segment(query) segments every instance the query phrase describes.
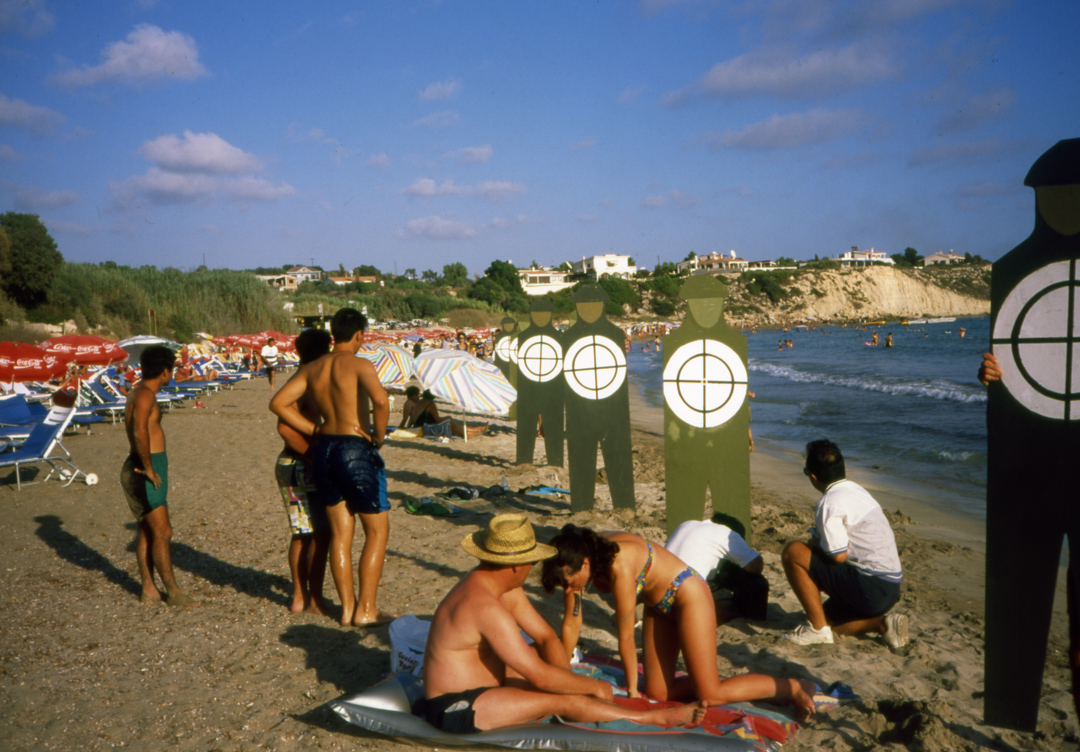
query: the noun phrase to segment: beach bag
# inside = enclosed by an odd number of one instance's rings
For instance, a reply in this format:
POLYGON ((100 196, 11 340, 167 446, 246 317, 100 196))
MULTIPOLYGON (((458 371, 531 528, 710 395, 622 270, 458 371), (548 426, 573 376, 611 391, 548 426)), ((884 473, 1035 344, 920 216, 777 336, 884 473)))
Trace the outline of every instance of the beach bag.
POLYGON ((407 615, 394 620, 389 627, 391 646, 391 672, 409 672, 418 677, 422 675, 422 667, 428 634, 431 626, 431 622, 419 620, 415 615, 407 615))

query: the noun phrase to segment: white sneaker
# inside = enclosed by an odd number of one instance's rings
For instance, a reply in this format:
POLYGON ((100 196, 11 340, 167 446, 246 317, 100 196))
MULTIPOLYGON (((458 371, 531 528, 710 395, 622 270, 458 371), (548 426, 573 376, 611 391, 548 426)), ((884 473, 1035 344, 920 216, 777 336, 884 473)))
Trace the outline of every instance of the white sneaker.
POLYGON ((908 644, 909 640, 909 622, 908 618, 905 614, 895 613, 890 613, 885 618, 885 626, 886 630, 883 635, 885 641, 889 648, 894 651, 898 650, 908 644))
POLYGON ((784 638, 798 645, 827 644, 834 644, 833 632, 827 624, 820 630, 815 629, 808 623, 801 625, 792 632, 785 634, 784 638))

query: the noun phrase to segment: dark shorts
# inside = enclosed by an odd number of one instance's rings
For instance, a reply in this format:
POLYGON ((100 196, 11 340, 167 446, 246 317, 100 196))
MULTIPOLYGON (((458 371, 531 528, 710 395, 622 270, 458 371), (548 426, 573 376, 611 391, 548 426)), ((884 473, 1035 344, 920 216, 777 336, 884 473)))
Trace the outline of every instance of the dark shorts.
POLYGON ((474 733, 479 731, 474 722, 475 718, 474 704, 477 698, 493 687, 482 687, 455 693, 447 693, 433 698, 421 700, 418 704, 416 714, 425 719, 429 724, 449 733, 474 733))
POLYGON ((333 506, 344 499, 351 514, 373 514, 389 511, 384 461, 378 451, 370 441, 360 436, 320 435, 313 447, 311 468, 315 489, 308 495, 312 508, 333 506))
POLYGON ((144 473, 135 472, 136 468, 142 469, 142 463, 136 458, 129 455, 121 468, 120 482, 130 509, 138 522, 142 522, 148 513, 154 509, 167 505, 168 477, 168 462, 166 452, 151 454, 151 464, 162 482, 157 489, 144 473))
POLYGON ((277 366, 275 365, 266 365, 264 368, 264 372, 268 375, 272 374, 275 370, 277 366))
POLYGON ((890 582, 863 572, 849 562, 837 563, 831 561, 815 549, 811 558, 809 573, 815 584, 831 597, 824 604, 825 616, 833 623, 843 623, 857 619, 871 618, 885 614, 900 600, 900 583, 890 582))

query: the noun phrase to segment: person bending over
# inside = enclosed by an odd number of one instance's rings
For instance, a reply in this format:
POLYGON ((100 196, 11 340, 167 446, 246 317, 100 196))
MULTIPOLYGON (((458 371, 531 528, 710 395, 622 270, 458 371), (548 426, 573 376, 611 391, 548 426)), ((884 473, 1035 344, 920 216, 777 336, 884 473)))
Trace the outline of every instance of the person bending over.
POLYGON ((532 525, 524 515, 506 514, 493 517, 487 528, 464 537, 462 547, 479 561, 478 566, 466 574, 443 599, 434 613, 423 664, 424 696, 415 712, 445 732, 467 733, 534 721, 554 713, 571 721, 587 723, 624 719, 658 725, 679 725, 702 720, 705 707, 689 705, 649 710, 635 710, 612 703, 612 687, 608 683, 573 673, 562 643, 522 590, 534 563, 556 554, 554 548, 536 542, 532 525), (532 647, 525 642, 522 631, 535 641, 532 647))
POLYGON ((548 593, 561 586, 564 590, 563 647, 569 654, 577 643, 582 623, 581 596, 592 582, 600 592, 614 594, 617 637, 629 695, 636 698, 642 694, 638 686, 638 656, 634 633, 636 604, 639 600, 645 604, 643 624, 644 694, 656 700, 684 700, 695 698, 711 705, 766 699, 794 703, 801 721, 813 711, 814 683, 792 679, 780 679, 758 674, 744 674, 723 680, 718 676, 716 660, 716 617, 711 591, 702 577, 661 546, 632 533, 612 531, 599 532, 569 524, 550 542, 559 552, 543 564, 542 584, 548 593), (682 651, 688 676, 675 677, 676 661, 682 651))
POLYGON ((730 515, 715 513, 711 521, 691 520, 679 525, 665 544, 665 548, 701 575, 710 586, 714 598, 717 622, 721 623, 740 616, 756 620, 765 620, 769 590, 768 582, 762 574, 764 563, 760 555, 747 544, 743 536, 745 529, 742 523, 730 515), (733 593, 729 603, 725 602, 721 592, 726 589, 733 593))
POLYGON ((899 600, 902 572, 893 532, 881 507, 865 489, 846 478, 844 459, 838 447, 830 441, 819 440, 808 443, 804 473, 815 488, 823 494, 816 506, 815 522, 809 543, 793 541, 784 548, 782 560, 788 581, 806 613, 808 622, 784 637, 797 644, 834 643, 833 634, 852 635, 879 632, 891 649, 896 650, 908 644, 908 616, 898 613, 888 613, 899 600), (822 591, 831 597, 822 605, 822 591))

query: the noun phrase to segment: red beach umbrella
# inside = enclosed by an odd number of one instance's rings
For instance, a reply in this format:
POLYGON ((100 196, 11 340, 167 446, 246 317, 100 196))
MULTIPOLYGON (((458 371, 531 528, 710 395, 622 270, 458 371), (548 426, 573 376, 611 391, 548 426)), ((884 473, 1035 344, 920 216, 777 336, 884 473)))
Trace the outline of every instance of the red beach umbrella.
POLYGON ((124 360, 128 357, 128 353, 113 342, 99 336, 71 334, 73 335, 62 335, 48 339, 40 345, 46 352, 55 356, 66 362, 74 361, 77 365, 107 365, 124 360))
POLYGON ((0 342, 0 381, 9 382, 44 381, 63 375, 68 371, 64 361, 40 347, 24 343, 7 341, 9 342, 0 342))

